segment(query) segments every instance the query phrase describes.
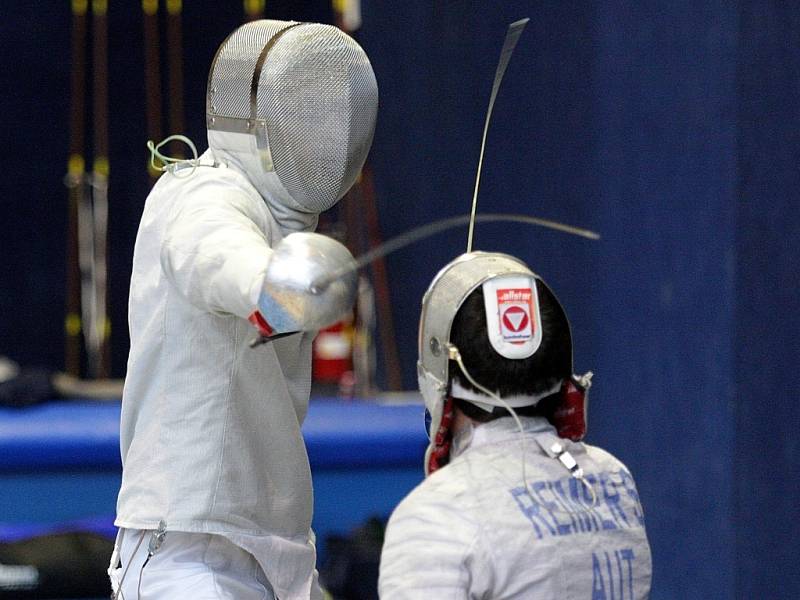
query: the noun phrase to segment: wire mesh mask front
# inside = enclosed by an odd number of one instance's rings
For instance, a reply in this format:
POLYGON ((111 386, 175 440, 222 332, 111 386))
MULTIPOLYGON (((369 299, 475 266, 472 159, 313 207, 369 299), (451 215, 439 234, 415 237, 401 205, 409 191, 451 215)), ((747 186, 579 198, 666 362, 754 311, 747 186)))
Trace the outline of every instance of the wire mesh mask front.
POLYGON ((214 60, 209 77, 207 104, 207 125, 209 129, 252 134, 256 136, 264 168, 275 171, 281 183, 300 206, 311 212, 322 212, 336 203, 352 185, 361 170, 372 142, 378 101, 377 84, 367 56, 357 43, 338 29, 328 25, 263 20, 249 23, 239 28, 223 43, 214 60))

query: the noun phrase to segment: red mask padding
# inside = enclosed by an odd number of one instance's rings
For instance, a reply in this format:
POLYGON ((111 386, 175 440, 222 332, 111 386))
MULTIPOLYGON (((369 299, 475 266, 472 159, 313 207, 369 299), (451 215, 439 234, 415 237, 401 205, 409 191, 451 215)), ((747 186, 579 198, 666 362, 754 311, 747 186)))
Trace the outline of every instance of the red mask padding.
POLYGON ((564 381, 561 390, 561 401, 557 406, 548 420, 556 429, 559 436, 576 442, 582 440, 586 433, 586 390, 573 377, 564 381))
POLYGON ((452 398, 447 397, 444 404, 440 425, 433 438, 433 444, 434 448, 430 454, 428 465, 428 475, 449 463, 449 459, 450 449, 452 441, 452 433, 451 429, 454 418, 454 403, 452 398))

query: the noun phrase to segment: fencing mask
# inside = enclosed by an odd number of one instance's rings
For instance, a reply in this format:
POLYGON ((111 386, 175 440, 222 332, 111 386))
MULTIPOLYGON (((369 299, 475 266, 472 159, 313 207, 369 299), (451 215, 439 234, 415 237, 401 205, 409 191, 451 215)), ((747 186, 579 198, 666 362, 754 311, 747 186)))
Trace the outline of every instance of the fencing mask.
POLYGON ((236 162, 268 202, 278 202, 295 212, 317 214, 333 206, 354 183, 364 163, 372 142, 378 103, 377 83, 367 56, 355 41, 336 27, 323 24, 260 20, 247 23, 233 32, 219 48, 210 69, 207 96, 207 125, 210 146, 215 155, 236 162))
POLYGON ((577 441, 585 435, 586 427, 587 395, 591 374, 578 378, 572 375, 572 344, 567 317, 552 291, 521 261, 509 255, 487 252, 470 252, 459 257, 444 267, 434 279, 423 298, 419 335, 418 379, 428 415, 430 444, 425 459, 426 475, 448 463, 453 405, 452 398, 460 398, 490 413, 496 408, 537 406, 547 398, 545 414, 561 436, 577 441), (503 402, 474 388, 470 377, 501 398, 503 402))

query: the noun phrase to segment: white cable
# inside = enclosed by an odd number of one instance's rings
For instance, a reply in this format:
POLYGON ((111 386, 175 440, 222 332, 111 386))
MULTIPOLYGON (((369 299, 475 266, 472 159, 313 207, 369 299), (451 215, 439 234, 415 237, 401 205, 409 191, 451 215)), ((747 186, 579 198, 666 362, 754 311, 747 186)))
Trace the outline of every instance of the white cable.
POLYGON ((194 173, 199 165, 198 153, 195 144, 188 137, 178 134, 167 137, 156 145, 151 139, 147 141, 146 146, 150 150, 151 156, 150 163, 153 169, 161 172, 170 171, 175 177, 186 178, 191 177, 194 173), (161 147, 173 140, 181 141, 189 147, 193 155, 193 159, 187 159, 170 157, 160 152, 161 147), (187 163, 192 165, 192 169, 185 175, 178 176, 176 166, 181 163, 187 163), (163 164, 159 166, 155 163, 156 159, 160 160, 163 164))
MULTIPOLYGON (((448 359, 455 360, 463 374, 472 385, 501 404, 504 409, 508 411, 514 420, 520 432, 520 437, 522 448, 522 473, 523 481, 526 491, 530 494, 526 470, 526 460, 527 446, 522 423, 515 411, 508 403, 497 394, 478 383, 469 373, 464 364, 458 348, 453 343, 447 343, 448 359)), ((590 508, 581 510, 590 510, 597 505, 597 496, 592 486, 586 479, 581 468, 577 468, 577 463, 568 451, 559 445, 558 449, 551 449, 556 454, 555 458, 565 466, 574 478, 581 482, 590 492, 592 496, 592 502, 590 508)))
POLYGON ((458 348, 452 343, 447 343, 448 356, 450 359, 455 360, 464 375, 472 385, 497 401, 511 414, 520 432, 520 436, 522 447, 522 468, 523 482, 527 490, 528 489, 526 470, 526 452, 527 448, 523 426, 518 416, 512 407, 507 404, 499 395, 489 390, 474 380, 467 370, 464 364, 458 348))
POLYGON ((139 540, 134 549, 129 560, 128 564, 125 568, 119 582, 119 586, 116 592, 112 597, 112 600, 117 600, 121 595, 121 600, 124 600, 124 595, 122 589, 122 585, 124 581, 128 571, 133 561, 135 555, 141 545, 146 534, 146 531, 142 531, 139 540))
POLYGON ((137 597, 141 599, 141 586, 143 573, 144 569, 151 559, 160 548, 163 543, 167 533, 166 527, 166 523, 163 519, 158 523, 158 528, 151 533, 147 556, 140 569, 137 590, 137 597))

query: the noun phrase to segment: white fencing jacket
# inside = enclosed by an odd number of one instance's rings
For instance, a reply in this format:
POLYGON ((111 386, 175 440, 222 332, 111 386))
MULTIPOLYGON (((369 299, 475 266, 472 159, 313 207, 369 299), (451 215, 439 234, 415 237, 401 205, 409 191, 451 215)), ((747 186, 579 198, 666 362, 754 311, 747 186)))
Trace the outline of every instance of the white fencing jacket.
MULTIPOLYGON (((217 167, 200 166, 190 178, 163 175, 147 199, 135 246, 129 308, 130 350, 121 417, 122 484, 118 500, 116 526, 134 529, 154 529, 162 519, 169 531, 218 533, 255 555, 281 600, 317 597, 314 581, 315 551, 310 535, 312 496, 310 469, 300 428, 306 414, 310 388, 311 334, 296 334, 253 349, 247 347, 256 330, 246 319, 255 309, 272 246, 282 238, 282 231, 259 192, 233 163, 217 167)), ((210 152, 201 157, 204 165, 214 162, 210 152)))
POLYGON ((622 600, 647 598, 650 590, 651 558, 640 501, 633 478, 623 464, 602 449, 559 439, 551 425, 543 418, 523 418, 526 446, 526 470, 529 492, 522 483, 522 437, 512 418, 503 418, 473 428, 457 438, 451 463, 426 479, 403 500, 390 517, 381 558, 379 588, 381 600, 431 599, 442 600, 529 600, 534 599, 587 600, 600 598, 622 600), (554 458, 543 451, 559 440, 581 465, 598 498, 592 509, 590 493, 554 458))

